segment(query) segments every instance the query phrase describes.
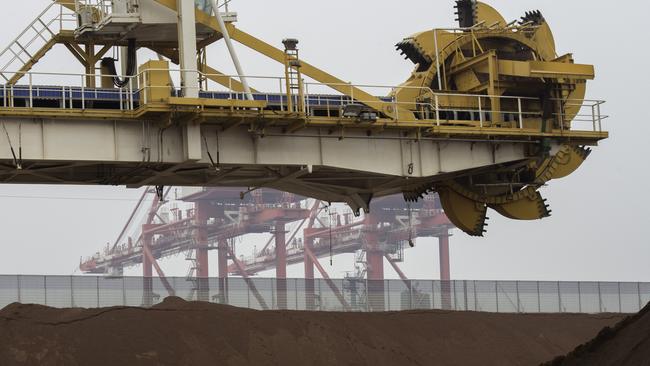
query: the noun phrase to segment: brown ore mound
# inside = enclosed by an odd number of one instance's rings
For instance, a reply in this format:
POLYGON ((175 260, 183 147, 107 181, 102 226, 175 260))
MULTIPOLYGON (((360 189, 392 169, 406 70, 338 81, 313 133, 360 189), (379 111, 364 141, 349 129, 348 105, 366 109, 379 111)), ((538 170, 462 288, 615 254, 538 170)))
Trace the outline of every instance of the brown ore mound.
POLYGON ((580 346, 566 356, 558 357, 554 361, 544 364, 547 366, 650 366, 650 304, 639 313, 625 319, 612 328, 607 326, 601 331, 596 338, 585 344, 580 346))
POLYGON ((598 330, 620 321, 622 317, 603 315, 596 316, 559 314, 520 315, 429 311, 419 311, 383 313, 335 313, 276 311, 263 312, 206 303, 189 303, 177 298, 171 298, 152 308, 56 309, 33 305, 12 304, 0 312, 0 366, 19 365, 111 366, 118 365, 258 366, 275 365, 371 366, 406 365, 537 365, 559 354, 564 354, 597 334, 598 330))

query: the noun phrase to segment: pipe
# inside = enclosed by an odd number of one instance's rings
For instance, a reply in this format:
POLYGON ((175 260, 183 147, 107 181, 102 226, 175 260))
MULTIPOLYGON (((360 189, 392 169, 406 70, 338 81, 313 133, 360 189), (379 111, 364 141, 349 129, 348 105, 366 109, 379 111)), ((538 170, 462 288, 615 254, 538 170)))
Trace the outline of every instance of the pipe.
POLYGON ((238 75, 242 84, 248 100, 253 101, 254 98, 247 80, 245 76, 241 65, 235 49, 227 29, 224 21, 220 13, 217 0, 211 0, 214 15, 216 19, 232 59, 238 75))

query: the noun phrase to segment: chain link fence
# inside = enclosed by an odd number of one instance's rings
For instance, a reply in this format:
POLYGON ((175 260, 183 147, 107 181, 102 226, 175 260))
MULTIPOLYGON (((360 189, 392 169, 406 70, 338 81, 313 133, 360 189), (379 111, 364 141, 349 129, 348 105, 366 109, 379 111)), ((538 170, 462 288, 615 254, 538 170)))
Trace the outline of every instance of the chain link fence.
POLYGON ((317 279, 313 280, 299 279, 230 278, 224 279, 214 278, 198 279, 176 278, 106 277, 74 276, 22 276, 0 276, 0 308, 14 302, 38 304, 61 308, 73 307, 150 306, 160 302, 167 296, 174 295, 189 300, 199 300, 261 310, 360 311, 447 310, 510 313, 635 313, 650 301, 650 283, 588 282, 471 281, 392 280, 374 281, 353 278, 333 280, 317 279))

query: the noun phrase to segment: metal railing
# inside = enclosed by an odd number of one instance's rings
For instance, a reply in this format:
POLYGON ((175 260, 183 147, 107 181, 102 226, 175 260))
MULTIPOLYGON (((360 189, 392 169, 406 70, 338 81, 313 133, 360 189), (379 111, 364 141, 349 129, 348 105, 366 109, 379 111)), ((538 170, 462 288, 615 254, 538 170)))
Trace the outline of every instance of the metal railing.
MULTIPOLYGON (((304 91, 301 96, 292 94, 294 106, 305 106, 303 111, 289 110, 288 96, 284 77, 260 76, 245 76, 249 81, 258 85, 263 92, 253 92, 256 101, 267 102, 268 106, 284 112, 302 112, 309 118, 316 116, 316 110, 321 112, 320 116, 342 118, 345 107, 351 104, 382 104, 395 111, 394 120, 399 123, 401 109, 418 114, 418 121, 425 127, 470 123, 480 128, 494 126, 490 121, 495 113, 503 122, 503 126, 519 129, 526 129, 526 119, 541 119, 541 112, 526 109, 526 103, 536 103, 538 99, 525 97, 433 92, 429 87, 415 87, 349 84, 303 83, 304 91), (414 89, 421 95, 429 95, 431 100, 402 102, 393 97, 377 97, 373 100, 366 100, 355 95, 354 90, 362 87, 374 95, 390 95, 396 91, 414 89), (503 107, 498 111, 491 110, 493 99, 497 99, 503 107), (337 92, 333 88, 342 89, 351 88, 349 93, 337 92), (464 107, 443 106, 461 103, 464 107)), ((98 88, 87 85, 91 79, 95 86, 101 78, 113 78, 113 75, 94 75, 77 73, 13 72, 22 75, 23 84, 17 85, 3 84, 2 107, 22 107, 33 108, 35 99, 59 99, 62 108, 84 109, 88 107, 85 98, 88 92, 106 96, 106 101, 119 102, 119 109, 134 110, 141 105, 149 103, 148 94, 165 89, 177 97, 183 93, 173 85, 180 85, 180 75, 184 70, 149 69, 132 76, 116 75, 122 79, 131 79, 124 88, 98 88), (158 86, 148 86, 149 73, 162 71, 170 73, 170 85, 158 86), (48 98, 47 91, 55 93, 48 98), (15 94, 15 89, 23 92, 15 94)), ((247 100, 246 92, 234 92, 237 75, 210 74, 195 71, 202 82, 198 89, 203 96, 227 100, 247 100)), ((564 100, 564 108, 572 108, 578 111, 573 121, 577 123, 589 122, 593 132, 602 132, 603 121, 609 117, 600 111, 604 101, 596 100, 564 100)), ((564 121, 566 116, 558 116, 564 121)))
POLYGON ((11 79, 16 73, 8 71, 13 68, 18 70, 31 60, 39 51, 43 47, 55 36, 65 29, 72 29, 76 26, 77 20, 76 15, 65 6, 73 3, 56 3, 52 2, 13 40, 10 43, 7 47, 0 52, 0 76, 7 81, 11 79))
POLYGON ((150 306, 163 300, 170 292, 188 300, 202 300, 245 308, 329 311, 357 311, 361 312, 440 309, 445 310, 509 313, 635 313, 650 301, 650 283, 608 282, 461 281, 399 280, 371 281, 353 278, 333 280, 323 280, 252 278, 204 279, 168 278, 164 281, 158 278, 70 276, 22 276, 0 276, 0 308, 14 302, 38 304, 56 307, 150 306))

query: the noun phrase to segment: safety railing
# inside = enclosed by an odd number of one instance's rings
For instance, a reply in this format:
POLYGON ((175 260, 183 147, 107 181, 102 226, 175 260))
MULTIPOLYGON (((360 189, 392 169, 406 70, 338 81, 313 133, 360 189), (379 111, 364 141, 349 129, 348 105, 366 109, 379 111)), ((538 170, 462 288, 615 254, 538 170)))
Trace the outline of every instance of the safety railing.
MULTIPOLYGON (((197 90, 200 97, 210 99, 233 100, 245 101, 251 98, 256 101, 266 102, 267 108, 285 112, 304 114, 308 118, 324 117, 343 118, 349 117, 345 112, 350 105, 369 105, 377 109, 394 111, 393 118, 395 122, 401 121, 406 111, 416 118, 412 123, 418 123, 425 127, 448 125, 469 125, 473 127, 506 127, 518 129, 527 129, 529 120, 539 121, 542 117, 541 107, 542 103, 539 99, 526 97, 433 92, 429 87, 415 87, 348 84, 303 83, 304 91, 295 95, 287 93, 285 77, 247 76, 248 82, 264 91, 252 90, 251 95, 243 91, 236 75, 211 74, 193 71, 197 73, 201 82, 197 90), (392 95, 410 90, 425 100, 402 102, 392 95), (389 95, 370 100, 366 95, 389 95), (492 107, 497 103, 501 107, 496 110, 492 107), (364 93, 361 97, 357 91, 363 89, 364 93)), ((170 70, 169 85, 149 85, 150 73, 169 70, 163 69, 149 69, 134 76, 114 76, 123 79, 132 79, 122 88, 96 88, 104 77, 112 79, 113 75, 99 75, 35 72, 15 72, 23 75, 21 85, 5 84, 2 88, 2 107, 36 107, 45 100, 58 100, 61 108, 79 109, 110 107, 110 109, 133 110, 150 102, 149 97, 164 88, 167 95, 182 96, 183 91, 179 88, 182 70, 170 70)), ((603 132, 603 120, 609 118, 601 112, 604 101, 594 100, 562 100, 561 112, 553 114, 561 120, 566 120, 571 110, 575 111, 574 123, 582 125, 589 121, 591 131, 603 132)), ((369 107, 365 110, 376 119, 380 113, 369 107)))
POLYGON ((554 99, 553 101, 559 101, 563 106, 560 112, 553 113, 554 116, 564 123, 560 124, 562 128, 569 124, 573 126, 577 124, 590 126, 594 132, 603 132, 603 121, 609 119, 609 115, 602 114, 601 109, 605 102, 600 100, 592 100, 588 99, 580 100, 575 99, 561 100, 554 99), (567 110, 573 111, 572 115, 567 115, 567 110), (573 117, 570 119, 567 117, 573 117))
POLYGON ((55 36, 65 29, 75 29, 77 21, 75 14, 67 6, 75 3, 58 3, 52 2, 23 30, 17 36, 0 54, 0 75, 4 81, 9 81, 17 74, 7 70, 19 70, 39 55, 39 52, 51 42, 55 36))
POLYGON ((138 105, 140 97, 135 84, 136 77, 119 75, 107 75, 101 76, 89 74, 48 72, 19 72, 13 73, 22 75, 21 83, 16 85, 6 83, 0 86, 0 107, 9 108, 40 108, 83 109, 100 108, 126 110, 134 110, 138 105), (90 85, 96 85, 101 84, 101 77, 111 78, 116 77, 135 80, 123 88, 98 88, 90 85))
POLYGON ((356 311, 360 312, 414 310, 445 310, 505 313, 635 313, 650 302, 650 283, 632 282, 463 281, 401 280, 369 281, 357 278, 326 280, 250 278, 207 278, 203 279, 119 277, 71 276, 0 276, 0 308, 14 302, 38 304, 61 308, 66 307, 149 306, 161 301, 171 293, 188 300, 202 300, 245 308, 329 311, 356 311))

